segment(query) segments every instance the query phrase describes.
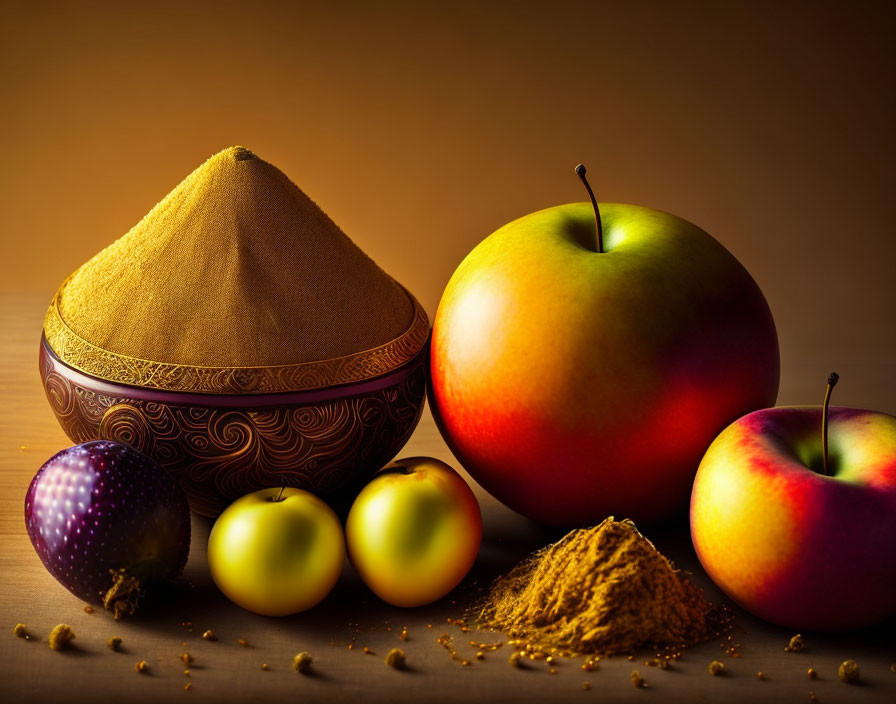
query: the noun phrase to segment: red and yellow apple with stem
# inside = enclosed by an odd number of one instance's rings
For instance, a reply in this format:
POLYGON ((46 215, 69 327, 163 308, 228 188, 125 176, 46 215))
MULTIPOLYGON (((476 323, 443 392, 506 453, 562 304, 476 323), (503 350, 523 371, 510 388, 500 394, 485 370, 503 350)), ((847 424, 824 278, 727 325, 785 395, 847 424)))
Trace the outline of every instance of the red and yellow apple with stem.
POLYGON ((775 407, 750 413, 726 428, 708 449, 696 476, 691 499, 691 528, 694 547, 707 574, 729 596, 747 610, 768 621, 798 629, 843 630, 869 625, 896 613, 896 418, 887 414, 842 407, 829 408, 830 394, 838 376, 830 375, 823 407, 775 407))
MULTIPOLYGON (((460 265, 447 285, 434 321, 431 351, 431 407, 447 444, 474 479, 503 503, 540 523, 558 525, 593 524, 612 514, 643 520, 659 519, 686 505, 696 468, 707 446, 725 426, 748 411, 774 404, 780 379, 776 329, 764 297, 750 275, 722 245, 697 226, 670 214, 631 205, 597 204, 589 188, 590 203, 567 204, 536 212, 505 225, 478 245, 460 265)), ((586 185, 584 167, 576 168, 586 185)))

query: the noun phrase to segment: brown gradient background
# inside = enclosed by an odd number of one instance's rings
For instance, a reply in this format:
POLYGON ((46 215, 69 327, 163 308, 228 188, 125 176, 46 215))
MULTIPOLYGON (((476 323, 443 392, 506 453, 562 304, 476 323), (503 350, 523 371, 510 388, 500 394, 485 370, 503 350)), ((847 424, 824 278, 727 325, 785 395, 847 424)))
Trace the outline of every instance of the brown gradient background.
POLYGON ((416 293, 432 316, 449 275, 471 247, 503 223, 539 208, 586 198, 571 168, 584 160, 600 199, 645 205, 677 213, 707 229, 743 262, 764 290, 777 322, 784 361, 780 403, 820 402, 826 373, 835 368, 843 377, 834 402, 896 412, 896 323, 896 240, 892 222, 896 177, 896 57, 894 16, 887 3, 552 2, 548 3, 274 3, 46 3, 6 2, 0 16, 2 191, 2 294, 47 300, 68 273, 129 228, 203 159, 227 145, 244 144, 285 171, 383 267, 416 293))

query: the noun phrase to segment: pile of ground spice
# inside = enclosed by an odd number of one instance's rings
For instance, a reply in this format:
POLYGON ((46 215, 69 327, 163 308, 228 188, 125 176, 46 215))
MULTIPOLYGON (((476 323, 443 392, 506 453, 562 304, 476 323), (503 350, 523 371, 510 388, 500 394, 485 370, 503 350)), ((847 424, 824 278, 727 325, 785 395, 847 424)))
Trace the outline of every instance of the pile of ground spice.
POLYGON ((617 521, 610 517, 594 528, 573 530, 559 541, 540 550, 492 584, 488 597, 477 609, 476 619, 480 627, 501 631, 511 637, 525 640, 530 651, 607 655, 632 652, 643 647, 676 651, 712 637, 720 630, 713 617, 714 609, 697 587, 647 540, 630 520, 617 521))

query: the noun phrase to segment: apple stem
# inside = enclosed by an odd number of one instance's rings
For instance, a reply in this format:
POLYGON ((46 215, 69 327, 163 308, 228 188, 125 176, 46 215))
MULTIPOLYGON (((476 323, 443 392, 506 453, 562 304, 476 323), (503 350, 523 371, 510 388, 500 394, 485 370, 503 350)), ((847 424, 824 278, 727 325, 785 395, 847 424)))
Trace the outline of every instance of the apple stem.
POLYGON ((828 413, 831 394, 834 387, 837 383, 839 379, 839 375, 833 371, 828 378, 822 412, 822 432, 823 472, 825 476, 829 476, 828 431, 828 413))
POLYGON ((586 177, 586 167, 582 164, 575 166, 575 173, 578 174, 588 192, 592 205, 595 219, 596 233, 596 237, 594 250, 598 253, 603 253, 603 237, 601 219, 597 202, 591 187, 586 177))
POLYGON ((282 501, 282 495, 285 489, 285 484, 282 484, 278 493, 278 494, 274 500, 274 502, 278 502, 282 501))

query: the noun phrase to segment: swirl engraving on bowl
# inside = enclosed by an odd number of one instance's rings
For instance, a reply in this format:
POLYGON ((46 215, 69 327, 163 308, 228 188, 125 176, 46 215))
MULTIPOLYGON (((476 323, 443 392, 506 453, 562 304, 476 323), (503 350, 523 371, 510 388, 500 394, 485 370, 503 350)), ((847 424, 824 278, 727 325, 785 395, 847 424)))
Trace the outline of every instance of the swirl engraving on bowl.
POLYGON ((42 355, 41 371, 48 400, 60 424, 74 443, 103 438, 126 443, 156 459, 180 481, 195 512, 213 517, 235 499, 257 489, 283 485, 306 489, 323 496, 333 496, 362 482, 397 453, 410 436, 422 412, 425 383, 424 364, 418 364, 392 386, 328 401, 254 408, 200 407, 101 394, 72 382, 48 355, 42 355))

